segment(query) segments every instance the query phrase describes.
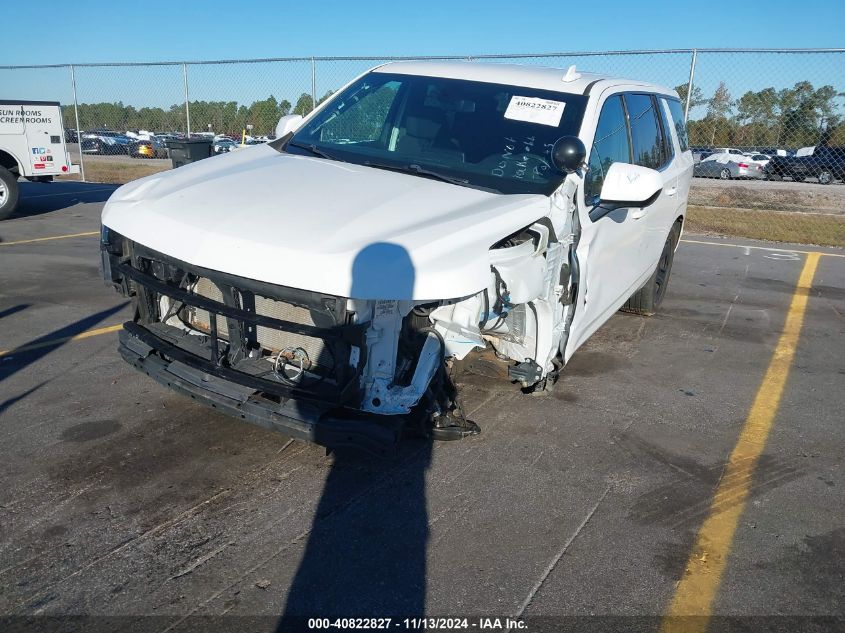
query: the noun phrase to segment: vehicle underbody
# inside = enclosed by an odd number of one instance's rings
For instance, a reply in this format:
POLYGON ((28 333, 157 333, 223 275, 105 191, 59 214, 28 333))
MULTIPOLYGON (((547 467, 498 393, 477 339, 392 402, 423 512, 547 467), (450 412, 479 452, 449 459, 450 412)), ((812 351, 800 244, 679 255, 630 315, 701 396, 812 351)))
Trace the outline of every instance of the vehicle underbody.
POLYGON ((390 452, 407 428, 441 439, 455 439, 479 432, 478 426, 464 417, 454 379, 470 355, 490 350, 506 366, 508 378, 528 392, 550 389, 562 366, 562 353, 573 314, 578 266, 574 248, 579 228, 569 187, 550 198, 553 213, 494 244, 489 252, 489 286, 468 297, 436 301, 356 300, 271 284, 194 266, 140 245, 104 228, 102 250, 103 276, 134 301, 135 315, 120 334, 120 352, 126 361, 166 386, 241 419, 328 447, 354 446, 378 453, 390 452))

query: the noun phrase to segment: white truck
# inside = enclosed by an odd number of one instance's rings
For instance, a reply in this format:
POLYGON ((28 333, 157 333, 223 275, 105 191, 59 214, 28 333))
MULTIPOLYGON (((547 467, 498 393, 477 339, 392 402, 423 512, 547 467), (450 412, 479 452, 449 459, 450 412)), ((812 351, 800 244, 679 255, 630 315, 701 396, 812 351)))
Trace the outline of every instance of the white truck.
POLYGON ((79 166, 71 163, 66 149, 60 104, 56 102, 0 99, 0 221, 9 216, 15 210, 19 197, 18 179, 22 177, 35 182, 49 182, 57 175, 79 173, 79 166))

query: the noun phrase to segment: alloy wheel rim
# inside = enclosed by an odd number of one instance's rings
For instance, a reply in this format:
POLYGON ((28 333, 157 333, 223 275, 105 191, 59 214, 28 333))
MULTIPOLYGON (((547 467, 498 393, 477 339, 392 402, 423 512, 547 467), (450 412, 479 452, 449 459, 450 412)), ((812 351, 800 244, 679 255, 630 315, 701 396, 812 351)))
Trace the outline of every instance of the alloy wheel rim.
POLYGON ((826 171, 823 171, 819 176, 819 181, 823 184, 827 184, 831 179, 830 173, 826 171))
POLYGON ((724 179, 728 179, 729 177, 729 173, 727 169, 723 169, 720 174, 721 178, 724 179))
POLYGON ((3 206, 7 197, 7 188, 4 182, 0 181, 0 206, 3 206))

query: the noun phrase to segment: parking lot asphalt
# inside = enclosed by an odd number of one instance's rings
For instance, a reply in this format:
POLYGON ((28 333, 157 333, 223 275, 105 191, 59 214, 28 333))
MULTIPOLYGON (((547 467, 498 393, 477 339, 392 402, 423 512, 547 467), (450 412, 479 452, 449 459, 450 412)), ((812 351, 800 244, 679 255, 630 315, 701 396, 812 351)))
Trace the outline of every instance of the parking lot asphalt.
MULTIPOLYGON (((702 574, 715 593, 703 616, 845 616, 845 425, 845 259, 843 251, 686 235, 677 253, 665 305, 652 319, 618 313, 574 355, 553 395, 528 397, 510 385, 471 375, 463 386, 466 411, 484 430, 478 437, 446 444, 407 439, 395 459, 382 460, 355 453, 332 453, 225 417, 172 393, 128 367, 117 355, 114 327, 129 317, 126 301, 100 282, 98 268, 97 220, 111 187, 66 183, 25 186, 21 209, 0 227, 0 433, 3 449, 0 501, 0 615, 156 615, 154 630, 188 630, 197 615, 266 615, 254 630, 272 630, 280 615, 381 615, 524 616, 537 629, 562 630, 572 616, 621 616, 618 630, 633 630, 631 616, 645 616, 643 630, 655 630, 690 574, 702 574), (763 403, 772 425, 764 434, 748 414, 770 379, 767 370, 786 344, 794 353, 781 395, 763 403), (799 337, 783 336, 811 250, 822 253, 810 279, 799 337), (760 456, 725 474, 730 456, 750 428, 760 456), (706 521, 733 511, 739 515, 734 530, 700 538, 706 521)), ((843 623, 824 620, 816 631, 843 623)))

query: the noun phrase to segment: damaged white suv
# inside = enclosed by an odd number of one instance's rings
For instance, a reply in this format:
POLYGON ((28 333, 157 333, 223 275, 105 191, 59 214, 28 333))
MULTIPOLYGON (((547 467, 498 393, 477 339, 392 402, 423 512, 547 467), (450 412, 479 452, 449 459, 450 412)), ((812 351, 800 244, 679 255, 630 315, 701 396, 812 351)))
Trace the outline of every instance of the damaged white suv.
POLYGON ((105 278, 134 299, 135 315, 120 334, 120 353, 131 365, 173 389, 246 421, 329 446, 352 445, 379 452, 392 448, 408 423, 444 440, 478 431, 462 414, 451 374, 469 355, 493 351, 511 379, 527 391, 549 389, 574 351, 619 308, 651 314, 662 301, 683 223, 693 163, 677 93, 651 84, 557 69, 460 62, 406 62, 383 65, 355 79, 306 117, 283 117, 274 142, 209 159, 127 184, 112 195, 102 214, 102 263, 105 278))

